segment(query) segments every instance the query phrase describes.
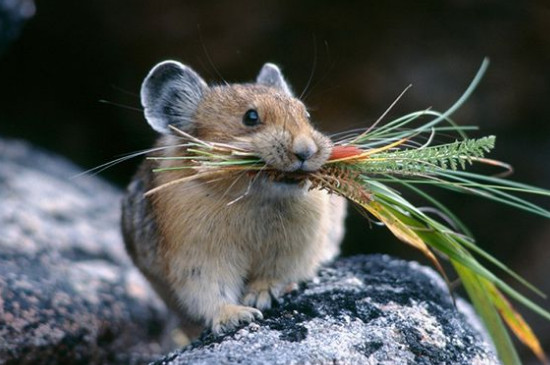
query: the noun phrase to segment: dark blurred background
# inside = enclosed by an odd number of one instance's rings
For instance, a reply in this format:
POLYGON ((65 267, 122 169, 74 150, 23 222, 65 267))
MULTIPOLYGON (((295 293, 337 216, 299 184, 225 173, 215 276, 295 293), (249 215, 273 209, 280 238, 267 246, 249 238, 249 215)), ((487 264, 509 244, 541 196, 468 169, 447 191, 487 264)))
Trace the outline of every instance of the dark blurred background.
MULTIPOLYGON (((550 189, 550 3, 546 1, 483 1, 465 0, 412 2, 408 1, 237 1, 41 0, 34 9, 31 1, 23 1, 29 19, 19 33, 10 35, 11 45, 0 49, 0 136, 23 139, 65 156, 87 170, 126 153, 150 147, 155 137, 142 116, 138 95, 141 81, 151 67, 161 60, 176 59, 193 67, 208 81, 252 81, 265 61, 278 63, 298 94, 307 88, 305 101, 317 126, 328 133, 371 124, 410 82, 413 86, 386 119, 431 106, 441 111, 451 105, 465 89, 485 56, 491 57, 491 66, 477 91, 454 117, 462 124, 478 124, 482 130, 474 135, 497 134, 497 148, 492 157, 512 163, 515 167, 514 179, 550 189)), ((452 208, 471 228, 482 246, 550 294, 550 224, 543 219, 474 198, 434 192, 452 208)), ((371 228, 356 214, 352 213, 343 253, 382 252, 414 259, 423 259, 379 227, 371 228)), ((111 168, 100 175, 121 186, 128 182, 140 159, 136 159, 111 168)), ((544 343, 545 348, 550 352, 550 325, 538 317, 525 313, 544 343)), ((550 208, 550 199, 533 199, 550 208)), ((8 21, 0 16, 0 31, 8 21)), ((550 308, 549 300, 540 300, 544 308, 550 308)))

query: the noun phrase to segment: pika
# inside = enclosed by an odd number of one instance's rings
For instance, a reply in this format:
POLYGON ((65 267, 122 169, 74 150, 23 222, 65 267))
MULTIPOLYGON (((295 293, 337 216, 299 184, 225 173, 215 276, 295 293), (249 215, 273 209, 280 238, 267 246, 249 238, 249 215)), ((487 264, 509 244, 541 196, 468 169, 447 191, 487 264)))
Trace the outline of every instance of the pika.
MULTIPOLYGON (((170 186, 157 193, 145 196, 148 190, 193 173, 189 170, 177 170, 154 173, 152 169, 179 166, 181 161, 157 159, 145 159, 130 183, 122 203, 122 230, 128 253, 170 309, 178 315, 182 330, 193 339, 207 326, 218 334, 263 317, 261 310, 270 308, 275 300, 296 283, 312 278, 321 264, 331 260, 339 253, 339 246, 343 236, 346 204, 344 198, 319 190, 310 190, 307 182, 298 184, 291 179, 272 179, 239 173, 229 179, 194 179, 170 186)), ((174 126, 201 140, 232 144, 250 149, 269 166, 283 173, 317 171, 331 154, 332 142, 311 125, 306 107, 295 97, 278 67, 270 63, 264 65, 254 83, 215 85, 210 86, 191 68, 175 61, 164 61, 155 66, 143 81, 140 94, 146 120, 160 136, 151 154, 158 157, 185 155, 181 138, 169 126, 174 126)))

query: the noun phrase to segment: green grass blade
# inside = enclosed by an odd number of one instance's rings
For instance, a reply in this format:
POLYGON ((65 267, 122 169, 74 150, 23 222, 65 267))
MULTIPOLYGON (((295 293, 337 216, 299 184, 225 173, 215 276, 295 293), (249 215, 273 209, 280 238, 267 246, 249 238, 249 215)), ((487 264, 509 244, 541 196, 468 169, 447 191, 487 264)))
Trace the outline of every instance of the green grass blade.
MULTIPOLYGON (((516 280, 521 284, 542 298, 546 298, 546 295, 500 261, 491 255, 474 243, 473 239, 465 239, 456 234, 455 237, 460 240, 460 245, 468 249, 482 257, 516 280)), ((460 222, 446 207, 436 200, 420 190, 401 180, 393 178, 392 181, 407 187, 426 199, 439 209, 441 210, 457 223, 460 222)), ((443 231, 438 222, 433 221, 423 213, 419 211, 412 205, 402 206, 402 209, 407 209, 407 211, 418 219, 424 221, 426 225, 436 227, 438 230, 443 231)), ((397 201, 395 198, 391 201, 395 204, 403 204, 403 199, 397 201)), ((465 232, 466 236, 471 237, 467 230, 465 232)), ((388 191, 384 194, 388 196, 388 191)))
POLYGON ((480 264, 468 253, 467 249, 471 249, 508 274, 520 283, 537 294, 544 297, 543 293, 512 270, 467 239, 427 216, 383 184, 378 184, 371 182, 370 186, 378 202, 385 205, 406 224, 417 229, 417 234, 429 245, 484 277, 495 284, 512 297, 544 317, 550 319, 550 313, 538 306, 505 283, 480 264))
MULTIPOLYGON (((437 174, 448 179, 468 184, 474 184, 468 191, 488 199, 526 211, 542 216, 546 218, 550 218, 550 211, 547 210, 535 204, 511 194, 506 193, 496 188, 480 183, 475 184, 475 181, 462 177, 464 176, 468 176, 475 179, 479 177, 479 174, 464 173, 464 171, 451 171, 443 172, 443 171, 437 174)), ((537 189, 538 194, 547 195, 547 193, 543 193, 541 189, 537 189)), ((524 192, 529 193, 529 191, 525 191, 524 192)))
POLYGON ((429 202, 438 209, 450 219, 456 225, 458 229, 466 235, 473 238, 473 234, 471 232, 463 222, 448 208, 436 199, 411 184, 409 184, 407 180, 402 179, 398 179, 390 175, 387 175, 388 181, 404 186, 429 202))
POLYGON ((516 365, 521 363, 514 346, 503 322, 493 304, 491 299, 479 278, 471 271, 457 262, 451 261, 457 273, 461 279, 463 285, 479 315, 482 319, 489 333, 501 360, 506 365, 516 365))

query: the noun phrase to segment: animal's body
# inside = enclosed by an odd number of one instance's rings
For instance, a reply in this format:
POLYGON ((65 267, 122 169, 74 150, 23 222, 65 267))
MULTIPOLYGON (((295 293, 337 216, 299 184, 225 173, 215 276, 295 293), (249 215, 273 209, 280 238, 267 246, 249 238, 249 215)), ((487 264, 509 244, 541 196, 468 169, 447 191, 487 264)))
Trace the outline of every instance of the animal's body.
MULTIPOLYGON (((154 194, 143 196, 149 190, 193 173, 190 169, 154 173, 152 169, 182 165, 180 160, 144 160, 131 182, 123 202, 122 226, 127 249, 132 258, 170 308, 179 315, 184 331, 193 338, 206 325, 218 332, 262 316, 261 310, 268 308, 286 289, 296 283, 313 277, 321 264, 337 256, 344 229, 345 203, 343 199, 320 190, 308 190, 308 184, 240 174, 221 179, 193 179, 169 186, 154 194)), ((190 68, 174 61, 166 61, 154 67, 142 84, 141 96, 146 118, 152 127, 162 134, 157 143, 155 156, 178 156, 186 153, 179 145, 182 139, 171 130, 170 124, 204 141, 231 143, 254 151, 267 165, 284 173, 307 172, 318 170, 330 155, 332 145, 329 139, 312 127, 305 107, 292 93, 278 68, 270 63, 263 67, 255 83, 209 86, 190 68)))

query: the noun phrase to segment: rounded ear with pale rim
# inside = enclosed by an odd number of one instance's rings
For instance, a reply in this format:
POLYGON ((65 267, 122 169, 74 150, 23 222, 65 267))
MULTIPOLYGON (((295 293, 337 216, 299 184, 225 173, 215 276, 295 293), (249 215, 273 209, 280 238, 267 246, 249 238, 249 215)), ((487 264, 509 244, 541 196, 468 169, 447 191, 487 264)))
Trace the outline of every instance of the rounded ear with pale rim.
POLYGON ((176 61, 165 61, 156 65, 149 73, 143 82, 141 88, 141 101, 147 121, 155 131, 164 134, 173 134, 170 125, 187 132, 193 131, 193 116, 199 103, 208 87, 204 80, 191 68, 176 61))
POLYGON ((281 91, 290 96, 294 96, 293 95, 291 88, 284 78, 278 66, 272 63, 266 63, 262 68, 259 73, 256 80, 257 84, 275 88, 281 91))

